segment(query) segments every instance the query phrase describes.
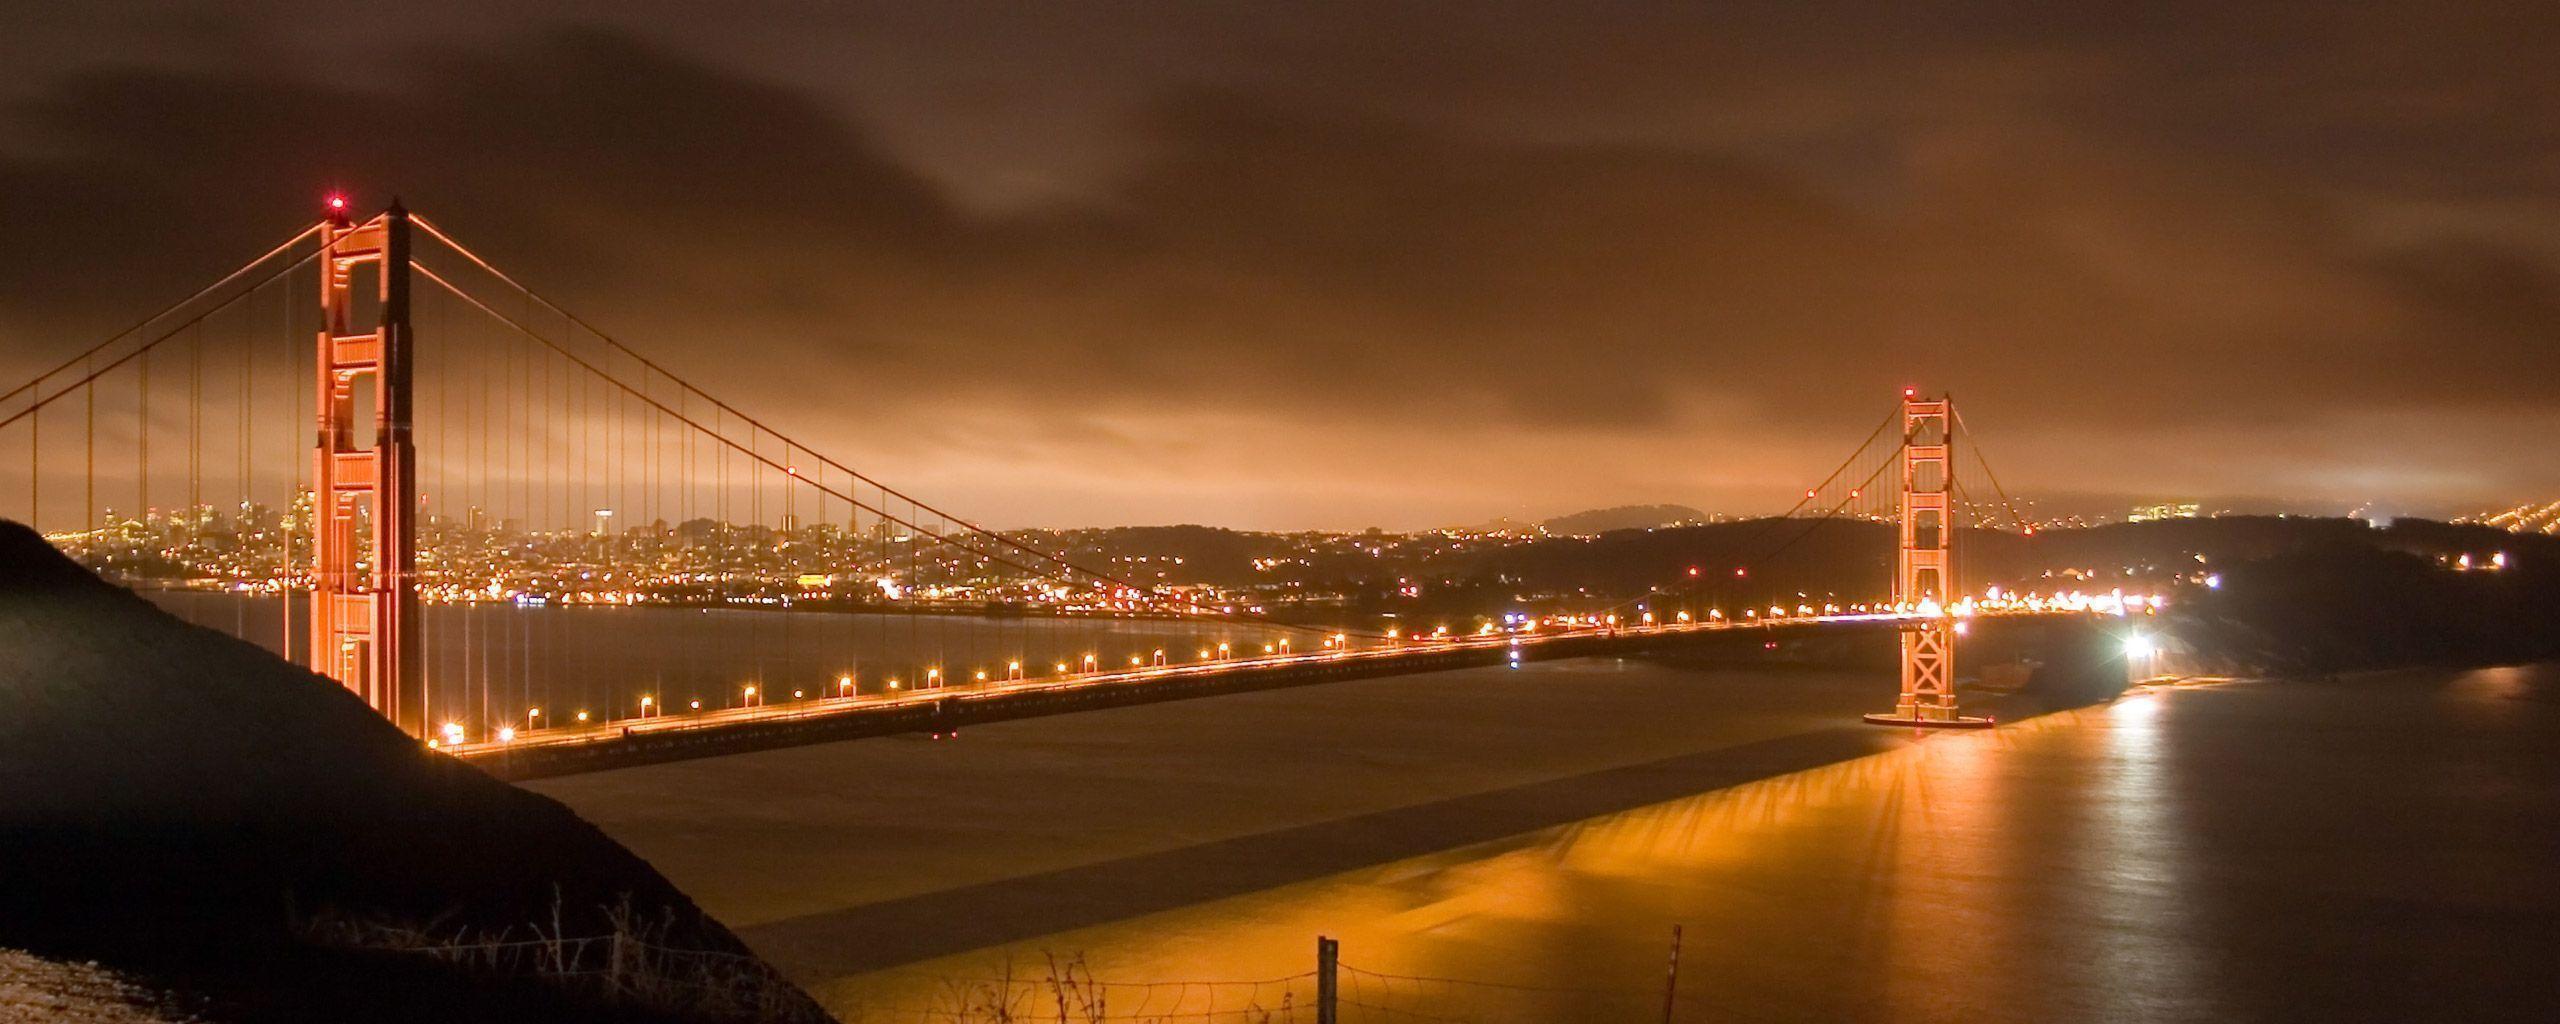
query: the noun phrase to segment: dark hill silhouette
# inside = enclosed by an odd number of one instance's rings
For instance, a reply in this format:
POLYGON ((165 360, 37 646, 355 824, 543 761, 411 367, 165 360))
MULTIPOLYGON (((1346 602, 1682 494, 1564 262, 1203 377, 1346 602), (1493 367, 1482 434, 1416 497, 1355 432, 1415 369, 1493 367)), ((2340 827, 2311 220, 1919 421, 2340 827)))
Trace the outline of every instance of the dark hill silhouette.
POLYGON ((1538 525, 1548 533, 1560 535, 1593 535, 1618 530, 1639 530, 1705 521, 1706 514, 1692 507, 1673 504, 1629 505, 1587 510, 1546 519, 1538 525))
POLYGON ((420 747, 344 689, 250 644, 181 622, 73 564, 23 525, 0 521, 0 945, 101 962, 207 997, 214 1020, 693 1020, 816 1017, 817 1009, 646 863, 562 806, 420 747), (702 971, 701 986, 653 1003, 613 1002, 594 984, 536 977, 523 957, 469 965, 383 948, 387 938, 602 936, 621 929, 627 953, 702 971), (766 1002, 751 1011, 718 988, 744 985, 766 1002))
MULTIPOLYGON (((1460 579, 1498 579, 1532 591, 1585 589, 1600 595, 1637 595, 1655 587, 1673 593, 1695 591, 1709 600, 1741 605, 1795 593, 1879 596, 1893 571, 1893 526, 1885 523, 1766 518, 1736 522, 1552 538, 1474 554, 1448 573, 1460 579)), ((2560 539, 2512 534, 2484 527, 2406 519, 2381 530, 2352 519, 2296 517, 2218 517, 2047 531, 2028 537, 2001 531, 1964 529, 1957 540, 1959 575, 1970 587, 1990 582, 2049 590, 2068 588, 2105 590, 2121 578, 2141 580, 2271 558, 2308 548, 2369 548, 2427 557, 2505 550, 2560 553, 2560 539), (2063 569, 2096 570, 2099 582, 2078 581, 2045 575, 2063 569)))
POLYGON ((2560 658, 2560 545, 2547 538, 2527 538, 2503 569, 2454 570, 2429 553, 2394 544, 2325 537, 2307 545, 2227 565, 2219 589, 2197 592, 2171 612, 2174 631, 2199 653, 2229 669, 2319 676, 2367 668, 2509 664, 2560 658))
MULTIPOLYGON (((1971 589, 1990 583, 2044 591, 2173 591, 2170 624, 2202 659, 2231 671, 2318 674, 2364 668, 2505 663, 2560 658, 2560 538, 2413 519, 2378 528, 2360 520, 2298 517, 2219 517, 2051 531, 2031 536, 1967 529, 1958 541, 1959 578, 1971 589), (2508 554, 2507 566, 2491 571, 2488 558, 2508 554), (2219 588, 2192 582, 2209 574, 2219 588)), ((1552 538, 1475 554, 1457 576, 1460 581, 1500 582, 1504 591, 1582 592, 1611 598, 1659 592, 1667 605, 1737 608, 1794 600, 1795 594, 1879 597, 1891 575, 1893 527, 1870 522, 1765 519, 1680 528, 1612 532, 1593 538, 1552 538)))

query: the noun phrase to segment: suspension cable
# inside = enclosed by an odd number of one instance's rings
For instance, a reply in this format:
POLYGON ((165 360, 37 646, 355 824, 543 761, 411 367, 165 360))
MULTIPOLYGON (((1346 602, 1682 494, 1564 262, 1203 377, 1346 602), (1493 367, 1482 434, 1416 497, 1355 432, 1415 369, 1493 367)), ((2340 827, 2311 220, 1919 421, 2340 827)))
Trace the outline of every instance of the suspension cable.
MULTIPOLYGON (((5 393, 0 393, 0 401, 5 401, 27 391, 46 380, 84 362, 118 341, 220 289, 262 263, 282 253, 314 234, 323 226, 322 222, 314 222, 283 242, 244 264, 205 288, 142 319, 5 393)), ((202 318, 202 314, 186 322, 191 323, 202 318)), ((217 306, 227 306, 235 297, 217 306)), ((263 279, 257 287, 261 287, 267 282, 263 279)))
POLYGON ((1965 447, 1982 469, 1988 481, 1992 484, 2012 522, 2019 526, 2023 533, 2032 534, 2035 528, 2018 512, 2016 504, 2002 486, 1986 456, 1982 454, 1982 446, 1978 440, 1978 435, 1966 424, 1960 411, 1954 411, 1956 427, 1964 433, 1969 442, 1965 447))
MULTIPOLYGON (((1852 452, 1849 456, 1814 488, 1808 490, 1786 512, 1761 520, 1762 526, 1752 541, 1763 541, 1815 501, 1818 492, 1831 486, 1862 459, 1868 457, 1868 450, 1894 421, 1901 407, 1897 404, 1894 413, 1888 414, 1852 452)), ((1823 523, 1835 518, 1893 464, 1888 456, 1844 497, 1817 516, 1802 520, 1803 527, 1776 545, 1751 551, 1740 563, 1744 567, 1773 560, 1807 537, 1823 523)), ((1663 589, 1656 585, 1643 594, 1605 607, 1603 613, 1615 612, 1643 603, 1662 593, 1663 589)), ((1907 435, 1892 451, 1898 454, 1910 441, 1907 435)))
MULTIPOLYGON (((135 349, 103 365, 92 369, 80 378, 47 395, 41 395, 28 406, 0 420, 1 429, 31 415, 72 392, 84 387, 206 319, 212 314, 226 308, 240 297, 235 296, 229 300, 187 318, 135 349)), ((295 262, 285 265, 261 280, 251 290, 261 287, 315 259, 319 253, 315 250, 295 262)), ((8 393, 13 396, 52 376, 49 374, 8 393)), ((83 357, 75 357, 70 363, 81 363, 83 357)))
MULTIPOLYGON (((721 443, 723 453, 734 451, 770 469, 792 473, 791 468, 697 420, 668 408, 663 402, 620 379, 607 374, 585 358, 488 305, 423 264, 412 261, 413 270, 522 335, 558 352, 563 358, 601 380, 721 443)), ((1049 577, 1053 574, 961 541, 948 533, 931 530, 917 522, 895 516, 884 509, 862 502, 850 491, 838 491, 812 478, 793 474, 812 488, 868 510, 940 545, 968 551, 992 562, 1039 577, 1049 577)), ((1249 621, 1277 628, 1327 634, 1343 631, 1325 627, 1290 623, 1263 617, 1242 615, 1172 594, 1169 602, 1214 616, 1249 621)), ((931 512, 949 529, 948 523, 968 524, 847 469, 847 473, 903 500, 920 513, 931 512)), ((1146 587, 1052 558, 1056 562, 1089 576, 1130 589, 1157 594, 1154 588, 1146 587)), ((731 408, 713 398, 716 415, 736 415, 731 408)), ((980 536, 999 536, 990 532, 972 527, 980 536)), ((784 435, 767 430, 778 438, 784 435)))
MULTIPOLYGON (((563 317, 568 322, 582 328, 607 345, 626 354, 645 367, 739 419, 752 431, 760 431, 795 445, 796 439, 721 401, 597 327, 524 285, 425 219, 413 214, 412 222, 487 273, 563 317)), ((890 495, 912 503, 918 512, 929 512, 965 529, 1067 569, 1134 590, 1154 593, 1155 587, 1121 579, 1072 563, 1061 557, 952 514, 888 486, 828 456, 802 446, 820 462, 890 495)))

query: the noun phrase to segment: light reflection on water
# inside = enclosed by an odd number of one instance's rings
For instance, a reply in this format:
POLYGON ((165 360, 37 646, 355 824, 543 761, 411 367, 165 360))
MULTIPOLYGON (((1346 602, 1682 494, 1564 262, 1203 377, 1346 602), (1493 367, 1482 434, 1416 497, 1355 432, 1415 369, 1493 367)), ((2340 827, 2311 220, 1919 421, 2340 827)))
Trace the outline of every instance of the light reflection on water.
POLYGON ((2560 905, 2547 858, 2560 847, 2560 672, 2548 666, 2327 685, 2254 685, 2156 692, 1977 733, 1935 734, 1892 752, 1467 847, 817 985, 831 1005, 859 1020, 905 1019, 882 1008, 934 1006, 953 978, 985 975, 1005 958, 1080 953, 1104 980, 1268 979, 1307 970, 1316 934, 1341 938, 1344 962, 1378 973, 1597 991, 1495 989, 1362 977, 1365 1003, 1470 1020, 1658 1019, 1668 928, 1686 927, 1678 1020, 1918 1020, 2543 1019, 2560 1004, 2549 961, 2560 905), (2481 778, 2475 755, 2494 759, 2496 786, 2463 786, 2481 778))

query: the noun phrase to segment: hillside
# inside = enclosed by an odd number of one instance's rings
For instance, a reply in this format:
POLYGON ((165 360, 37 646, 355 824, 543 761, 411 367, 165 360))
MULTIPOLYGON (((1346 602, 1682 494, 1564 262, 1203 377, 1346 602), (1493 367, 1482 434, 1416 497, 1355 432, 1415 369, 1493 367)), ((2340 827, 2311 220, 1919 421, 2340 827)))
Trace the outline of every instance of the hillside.
POLYGON ((1546 533, 1564 536, 1594 535, 1619 530, 1638 530, 1702 522, 1708 517, 1704 512, 1688 506, 1673 504, 1648 504, 1592 509, 1547 519, 1539 524, 1546 533))
POLYGON ((69 562, 22 525, 0 522, 0 747, 0 947, 104 965, 144 984, 188 995, 208 1020, 814 1020, 817 1010, 651 867, 563 807, 424 749, 338 686, 241 641, 180 622, 69 562), (502 940, 515 945, 468 950, 432 947, 502 940))
MULTIPOLYGON (((2328 673, 2362 668, 2513 663, 2560 656, 2560 538, 2409 518, 2380 529, 2358 520, 2296 517, 2219 517, 2018 534, 1967 530, 1958 541, 1959 580, 1969 591, 1996 584, 2022 591, 2174 592, 2169 624, 2197 655, 2224 669, 2242 672, 2328 673)), ((1448 571, 1444 587, 1453 613, 1462 599, 1494 607, 1516 595, 1558 595, 1557 605, 1579 607, 1655 593, 1666 607, 1744 608, 1840 595, 1846 601, 1881 595, 1892 577, 1892 526, 1866 522, 1761 519, 1736 523, 1549 539, 1476 553, 1448 571)))
MULTIPOLYGON (((1614 532, 1588 538, 1560 537, 1481 552, 1440 569, 1452 580, 1500 581, 1523 590, 1634 596, 1656 587, 1738 604, 1796 594, 1877 595, 1891 578, 1894 538, 1891 524, 1841 520, 1758 519, 1730 523, 1614 532)), ((2298 517, 2223 517, 2161 521, 2041 532, 2029 538, 2006 532, 1967 529, 1958 537, 1959 580, 1969 587, 1996 584, 2034 590, 2134 588, 2166 585, 2179 576, 2316 547, 2372 548, 2429 558, 2560 549, 2560 540, 2422 520, 2402 520, 2380 530, 2358 520, 2298 517)))

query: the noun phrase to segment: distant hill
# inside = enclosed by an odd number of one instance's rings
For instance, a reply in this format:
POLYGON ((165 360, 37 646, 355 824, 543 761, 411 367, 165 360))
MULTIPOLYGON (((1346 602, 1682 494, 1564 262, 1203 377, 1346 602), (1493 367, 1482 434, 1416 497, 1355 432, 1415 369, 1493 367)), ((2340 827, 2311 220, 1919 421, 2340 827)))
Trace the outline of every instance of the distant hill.
POLYGON ((1707 519, 1706 514, 1695 508, 1674 504, 1642 504, 1587 510, 1544 520, 1538 525, 1550 534, 1573 536, 1592 536, 1616 530, 1643 529, 1700 523, 1707 519))
POLYGON ((0 759, 0 947, 135 973, 205 1004, 210 1020, 655 1022, 665 1024, 823 1019, 819 1009, 646 863, 563 806, 422 747, 337 684, 225 634, 184 623, 73 563, 24 526, 0 520, 0 759), (452 943, 502 940, 515 952, 453 955, 452 943))

